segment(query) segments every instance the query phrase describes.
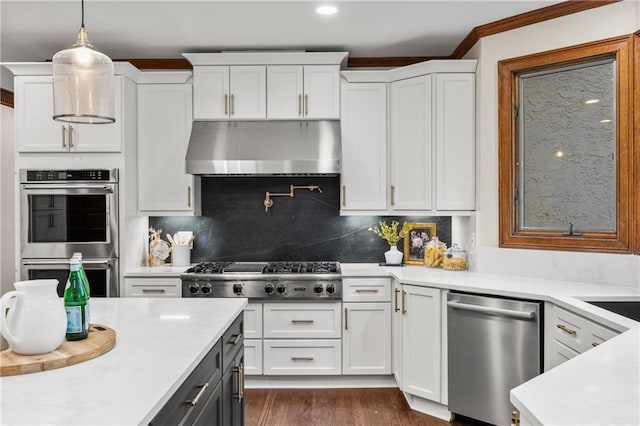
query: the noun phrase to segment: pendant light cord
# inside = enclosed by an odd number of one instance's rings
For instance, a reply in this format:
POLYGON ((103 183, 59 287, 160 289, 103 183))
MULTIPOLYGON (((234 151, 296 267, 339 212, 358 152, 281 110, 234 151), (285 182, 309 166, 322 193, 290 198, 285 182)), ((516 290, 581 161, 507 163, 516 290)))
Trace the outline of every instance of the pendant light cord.
POLYGON ((81 28, 84 28, 84 0, 81 0, 81 28))

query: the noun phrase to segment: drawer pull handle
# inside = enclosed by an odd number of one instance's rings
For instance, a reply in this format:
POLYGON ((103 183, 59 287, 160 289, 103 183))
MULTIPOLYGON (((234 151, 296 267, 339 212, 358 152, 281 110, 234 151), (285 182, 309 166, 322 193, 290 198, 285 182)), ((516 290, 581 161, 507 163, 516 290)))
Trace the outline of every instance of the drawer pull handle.
POLYGON ((293 319, 292 318, 291 323, 296 324, 310 324, 314 323, 314 320, 299 320, 293 319))
POLYGON ((208 387, 208 383, 206 383, 202 385, 201 384, 200 389, 196 396, 191 400, 185 401, 189 404, 193 406, 195 406, 204 393, 208 387))
POLYGON ((291 359, 293 361, 310 361, 314 360, 314 357, 310 356, 306 357, 298 357, 292 356, 291 359))
POLYGON ((242 338, 242 334, 241 333, 239 334, 230 336, 232 337, 229 341, 229 343, 233 344, 234 346, 238 344, 242 338))
POLYGON ((592 342, 592 347, 596 347, 599 346, 599 343, 595 342, 592 342))
POLYGON ((378 293, 379 290, 377 289, 355 289, 356 293, 378 293))
POLYGON ((406 291, 404 290, 402 290, 402 312, 403 316, 407 312, 405 303, 406 301, 405 299, 406 295, 406 291))
POLYGON ((143 291, 141 292, 146 293, 165 293, 166 290, 164 289, 155 289, 145 288, 141 290, 143 291))
POLYGON ((563 324, 557 324, 556 327, 569 334, 573 336, 577 335, 576 334, 576 330, 571 329, 566 326, 563 324))
POLYGON ((67 132, 66 126, 63 125, 62 128, 62 147, 65 148, 66 148, 66 130, 67 132))
POLYGON ((227 116, 229 115, 228 110, 229 102, 229 98, 228 94, 225 94, 224 97, 224 115, 227 116))

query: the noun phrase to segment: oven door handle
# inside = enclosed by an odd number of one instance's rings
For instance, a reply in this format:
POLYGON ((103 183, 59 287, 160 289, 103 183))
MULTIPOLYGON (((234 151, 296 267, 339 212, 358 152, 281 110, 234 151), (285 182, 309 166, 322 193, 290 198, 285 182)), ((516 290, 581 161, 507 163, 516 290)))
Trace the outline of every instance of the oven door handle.
MULTIPOLYGON (((36 266, 59 265, 63 265, 67 266, 70 264, 70 260, 44 260, 24 261, 23 259, 22 264, 25 266, 36 266)), ((102 268, 90 268, 93 269, 109 269, 112 265, 113 261, 109 259, 101 260, 87 260, 83 259, 82 263, 83 265, 100 266, 105 266, 102 268)))
POLYGON ((22 190, 28 191, 32 194, 41 194, 45 195, 56 194, 113 194, 114 192, 113 184, 107 185, 85 185, 77 186, 69 185, 65 186, 51 185, 40 185, 36 186, 30 185, 22 185, 22 190))

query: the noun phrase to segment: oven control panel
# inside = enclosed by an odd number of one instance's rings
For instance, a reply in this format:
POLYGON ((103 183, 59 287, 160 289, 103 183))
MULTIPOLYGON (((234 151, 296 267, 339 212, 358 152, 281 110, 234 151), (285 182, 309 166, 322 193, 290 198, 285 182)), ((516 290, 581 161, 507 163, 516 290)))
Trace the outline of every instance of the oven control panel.
POLYGON ((21 170, 20 175, 21 183, 48 182, 59 182, 64 181, 68 182, 85 181, 112 182, 117 180, 117 171, 104 169, 76 169, 72 170, 21 170))
POLYGON ((256 280, 219 280, 192 278, 182 278, 182 297, 215 297, 219 298, 234 297, 243 297, 251 299, 272 300, 284 299, 299 300, 330 299, 342 299, 342 279, 320 280, 306 280, 284 279, 279 278, 256 280))

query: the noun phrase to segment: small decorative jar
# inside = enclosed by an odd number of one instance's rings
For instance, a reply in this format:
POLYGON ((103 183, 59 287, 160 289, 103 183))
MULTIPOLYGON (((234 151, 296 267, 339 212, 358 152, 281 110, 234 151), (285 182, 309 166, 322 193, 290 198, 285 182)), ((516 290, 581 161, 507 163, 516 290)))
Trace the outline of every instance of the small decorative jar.
POLYGON ((466 251, 461 248, 456 242, 450 248, 445 251, 443 262, 443 270, 467 270, 467 258, 466 251))
POLYGON ((431 240, 425 245, 424 256, 424 262, 427 267, 439 268, 443 268, 443 260, 446 248, 446 244, 439 240, 437 236, 433 236, 431 240))

